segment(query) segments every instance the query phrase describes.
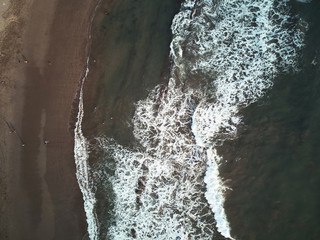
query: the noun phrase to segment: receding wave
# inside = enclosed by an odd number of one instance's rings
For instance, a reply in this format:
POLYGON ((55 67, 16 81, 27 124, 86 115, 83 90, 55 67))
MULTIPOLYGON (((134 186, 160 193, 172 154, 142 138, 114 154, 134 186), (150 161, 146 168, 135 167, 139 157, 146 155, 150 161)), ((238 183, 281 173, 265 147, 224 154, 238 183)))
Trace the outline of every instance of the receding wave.
MULTIPOLYGON (((85 210, 88 227, 87 226, 88 235, 91 240, 95 240, 99 239, 99 224, 97 216, 95 207, 96 203, 94 182, 88 160, 89 156, 89 143, 83 134, 82 129, 82 123, 84 115, 83 100, 83 92, 84 84, 89 72, 89 62, 90 58, 87 56, 86 65, 86 70, 83 76, 80 81, 79 98, 77 120, 75 125, 74 134, 74 156, 76 168, 76 175, 79 187, 82 193, 83 198, 84 202, 84 210, 85 210)), ((93 14, 90 20, 89 27, 89 32, 88 37, 89 41, 88 48, 88 52, 90 55, 91 33, 91 28, 94 17, 97 10, 101 1, 102 0, 98 0, 98 1, 93 14)))
MULTIPOLYGON (((132 120, 133 131, 138 147, 134 149, 125 148, 110 138, 98 137, 99 147, 114 160, 112 175, 109 170, 102 176, 108 176, 103 180, 111 183, 114 196, 113 223, 108 230, 108 239, 175 239, 213 239, 217 230, 225 237, 231 239, 231 228, 224 209, 225 194, 227 187, 219 174, 219 165, 224 161, 217 153, 215 147, 222 144, 224 140, 236 137, 237 127, 241 121, 239 110, 258 100, 273 83, 274 79, 279 73, 297 69, 296 59, 298 52, 302 47, 306 24, 296 16, 290 16, 289 1, 253 0, 237 0, 219 1, 203 0, 195 1, 187 0, 182 4, 181 11, 175 16, 172 26, 173 39, 171 45, 171 55, 173 62, 170 79, 167 85, 159 85, 152 90, 147 98, 136 103, 136 110, 132 120)), ((98 171, 111 168, 108 158, 98 171)))
MULTIPOLYGON (((96 200, 94 190, 94 183, 90 171, 90 167, 88 162, 89 154, 89 145, 87 140, 84 136, 81 129, 82 122, 84 114, 83 103, 83 88, 84 82, 88 74, 89 70, 87 67, 85 75, 82 79, 80 88, 79 99, 79 109, 77 117, 77 120, 74 132, 74 154, 76 166, 76 175, 80 189, 82 193, 84 202, 84 207, 87 219, 88 229, 88 233, 91 240, 95 240, 98 239, 98 228, 99 224, 97 220, 95 209, 96 200)), ((88 64, 89 58, 86 63, 88 64)))

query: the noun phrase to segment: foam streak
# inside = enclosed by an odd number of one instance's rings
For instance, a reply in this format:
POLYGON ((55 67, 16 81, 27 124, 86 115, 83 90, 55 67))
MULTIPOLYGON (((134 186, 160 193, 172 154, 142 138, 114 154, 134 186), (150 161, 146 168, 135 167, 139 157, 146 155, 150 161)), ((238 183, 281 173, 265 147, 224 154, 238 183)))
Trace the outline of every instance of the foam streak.
MULTIPOLYGON (((82 80, 81 83, 79 98, 79 109, 74 134, 75 141, 74 144, 74 154, 76 166, 76 175, 80 189, 83 195, 84 207, 86 214, 87 219, 88 229, 89 236, 91 240, 98 240, 98 226, 99 226, 95 211, 95 207, 96 201, 94 192, 93 187, 93 183, 91 179, 90 168, 88 162, 89 153, 88 148, 88 144, 86 139, 83 135, 81 127, 84 114, 83 105, 83 87, 84 83, 89 71, 87 67, 85 75, 82 80)), ((87 60, 87 64, 88 66, 89 57, 87 60)))

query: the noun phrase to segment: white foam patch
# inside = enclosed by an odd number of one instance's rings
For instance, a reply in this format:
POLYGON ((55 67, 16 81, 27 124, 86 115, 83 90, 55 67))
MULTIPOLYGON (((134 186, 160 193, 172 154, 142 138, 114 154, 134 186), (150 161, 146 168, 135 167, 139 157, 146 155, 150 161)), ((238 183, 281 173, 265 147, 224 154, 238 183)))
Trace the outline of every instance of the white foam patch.
POLYGON ((205 194, 212 209, 215 214, 215 218, 217 219, 217 227, 222 234, 224 236, 228 238, 233 239, 230 235, 230 227, 228 221, 226 221, 226 216, 224 208, 222 207, 224 204, 224 192, 226 191, 227 187, 224 186, 224 184, 219 177, 219 163, 223 160, 218 155, 215 149, 210 148, 207 151, 208 158, 206 175, 204 181, 207 186, 207 190, 205 194))
POLYGON ((222 144, 224 140, 234 138, 237 133, 237 127, 242 120, 238 110, 258 100, 273 84, 273 80, 278 73, 296 69, 296 53, 303 45, 304 32, 300 31, 306 25, 298 20, 298 26, 291 22, 289 14, 288 0, 281 1, 261 0, 240 0, 217 1, 207 0, 197 1, 187 0, 182 5, 181 10, 175 17, 172 24, 173 40, 171 44, 171 54, 173 61, 172 75, 167 87, 158 86, 149 95, 147 99, 138 102, 133 120, 134 135, 140 145, 140 149, 126 149, 107 139, 100 139, 101 147, 107 152, 111 152, 116 164, 115 175, 109 177, 115 196, 115 224, 108 230, 111 239, 172 239, 213 239, 215 224, 220 233, 227 238, 231 238, 231 229, 224 208, 226 186, 219 174, 219 163, 224 160, 216 154, 215 146, 222 144), (213 215, 217 224, 211 220, 213 215))
MULTIPOLYGON (((86 139, 83 135, 81 127, 84 114, 83 105, 83 85, 89 71, 87 67, 85 75, 81 81, 81 85, 79 99, 79 109, 75 128, 74 133, 75 142, 74 143, 74 155, 76 167, 76 175, 80 189, 82 193, 84 202, 84 207, 86 215, 88 227, 88 232, 90 240, 97 240, 99 231, 99 225, 95 210, 96 198, 95 198, 93 181, 91 176, 90 167, 88 163, 89 151, 89 145, 86 139)), ((89 57, 87 60, 87 64, 88 66, 89 57)))
POLYGON ((192 239, 212 239, 213 233, 213 223, 209 208, 205 202, 203 194, 200 190, 204 188, 202 177, 205 169, 203 164, 204 160, 200 160, 203 154, 196 149, 192 152, 182 154, 189 154, 189 158, 178 154, 169 158, 158 158, 152 154, 147 152, 134 152, 113 143, 105 139, 99 139, 106 151, 112 151, 117 165, 115 175, 109 178, 112 183, 115 194, 115 207, 114 211, 116 224, 109 229, 109 239, 129 239, 133 237, 132 228, 137 239, 157 239, 161 240, 192 239))

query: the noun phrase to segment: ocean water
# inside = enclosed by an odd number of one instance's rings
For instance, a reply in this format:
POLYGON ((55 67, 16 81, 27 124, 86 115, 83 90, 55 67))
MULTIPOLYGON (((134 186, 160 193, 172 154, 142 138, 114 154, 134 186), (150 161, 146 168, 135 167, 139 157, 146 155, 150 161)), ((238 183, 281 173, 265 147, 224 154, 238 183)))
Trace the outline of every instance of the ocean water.
POLYGON ((274 81, 274 85, 260 100, 243 110, 243 123, 239 130, 237 139, 225 143, 219 152, 229 162, 220 168, 221 174, 228 180, 228 186, 233 189, 227 195, 225 206, 233 234, 238 239, 318 239, 320 235, 320 229, 318 225, 320 219, 319 204, 320 195, 318 190, 320 168, 318 143, 320 139, 318 126, 320 113, 319 108, 319 90, 320 70, 319 66, 320 20, 318 16, 320 5, 319 1, 313 1, 307 4, 293 1, 292 10, 305 20, 308 24, 308 30, 305 36, 305 45, 298 57, 299 71, 279 75, 274 81))
POLYGON ((319 55, 317 43, 318 37, 316 11, 320 5, 312 1, 230 0, 226 1, 198 0, 186 0, 181 2, 140 0, 135 2, 123 0, 111 7, 111 14, 97 19, 87 71, 80 88, 78 121, 75 130, 75 157, 78 181, 83 194, 88 226, 89 239, 204 239, 317 239, 318 204, 316 147, 317 131, 317 80, 319 55), (86 83, 92 79, 99 78, 95 99, 86 105, 84 94, 86 83))

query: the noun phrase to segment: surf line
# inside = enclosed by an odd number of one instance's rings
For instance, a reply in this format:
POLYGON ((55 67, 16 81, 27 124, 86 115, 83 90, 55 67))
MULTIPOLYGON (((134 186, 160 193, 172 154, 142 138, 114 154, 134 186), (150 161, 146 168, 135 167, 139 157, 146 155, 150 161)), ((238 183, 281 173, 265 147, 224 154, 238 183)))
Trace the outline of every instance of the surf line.
MULTIPOLYGON (((84 202, 84 208, 86 215, 88 227, 88 233, 91 240, 97 240, 98 230, 99 232, 99 226, 95 210, 95 206, 96 202, 95 195, 93 188, 93 184, 90 175, 90 168, 88 162, 89 153, 87 140, 84 136, 81 127, 84 114, 83 105, 83 88, 85 80, 90 69, 87 67, 85 75, 82 80, 80 89, 79 98, 79 108, 76 125, 74 132, 74 155, 76 166, 76 175, 80 189, 82 193, 84 202)), ((87 65, 89 60, 89 56, 87 59, 87 65)))
POLYGON ((84 136, 82 130, 82 122, 84 114, 83 103, 83 92, 84 84, 89 72, 89 63, 92 43, 91 38, 91 31, 93 20, 96 14, 98 7, 100 6, 101 0, 99 0, 97 3, 91 18, 88 31, 88 41, 87 45, 88 55, 86 62, 86 70, 84 76, 81 78, 80 83, 79 97, 78 100, 79 101, 78 108, 77 120, 75 125, 74 136, 74 155, 76 167, 76 175, 79 186, 83 196, 84 204, 84 208, 86 215, 88 225, 87 229, 90 240, 98 240, 99 226, 97 215, 95 209, 96 202, 95 193, 92 180, 90 167, 88 162, 89 154, 89 144, 87 140, 84 136))

